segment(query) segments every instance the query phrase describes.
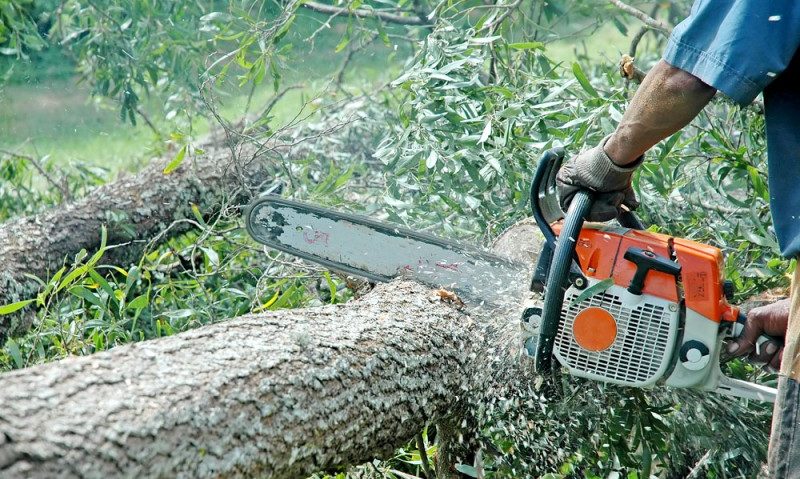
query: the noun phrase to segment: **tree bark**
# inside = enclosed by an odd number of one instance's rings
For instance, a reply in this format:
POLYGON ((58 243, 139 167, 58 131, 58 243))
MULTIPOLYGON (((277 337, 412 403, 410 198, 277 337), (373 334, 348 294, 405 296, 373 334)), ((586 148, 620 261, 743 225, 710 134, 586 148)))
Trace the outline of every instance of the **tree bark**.
MULTIPOLYGON (((504 334, 517 328, 517 318, 511 314, 453 305, 423 286, 405 281, 381 285, 363 298, 344 305, 249 315, 169 337, 120 347, 85 357, 78 357, 4 374, 0 382, 0 477, 104 477, 111 476, 168 477, 298 477, 339 466, 362 463, 405 444, 426 425, 440 419, 454 431, 437 459, 438 477, 455 477, 455 464, 464 461, 466 451, 458 443, 470 444, 469 431, 457 431, 471 401, 480 400, 486 392, 517 373, 507 368, 514 360, 515 345, 504 334)), ((529 262, 537 256, 539 240, 530 222, 524 222, 499 238, 494 250, 529 262)), ((518 299, 510 299, 511 310, 518 299)))
MULTIPOLYGON (((130 175, 97 188, 82 199, 56 207, 37 215, 10 220, 0 226, 0 305, 29 298, 36 293, 39 284, 27 275, 45 279, 71 260, 82 248, 92 252, 99 247, 102 226, 107 226, 109 245, 124 244, 107 252, 105 260, 117 264, 138 258, 145 244, 175 221, 192 217, 191 207, 194 203, 203 214, 213 211, 225 202, 238 203, 249 199, 248 192, 258 188, 271 178, 272 165, 265 155, 252 158, 240 165, 232 162, 230 149, 207 144, 205 153, 193 159, 186 159, 178 169, 167 175, 163 171, 171 158, 158 159, 135 175, 130 175)), ((30 326, 31 314, 0 315, 0 343, 9 336, 23 332, 30 326)), ((175 226, 169 233, 178 234, 189 229, 189 223, 175 226)))
POLYGON ((363 298, 345 305, 249 315, 170 337, 126 346, 85 357, 78 357, 5 374, 0 379, 0 477, 199 477, 234 476, 299 477, 339 465, 365 462, 407 442, 433 418, 447 414, 471 384, 468 366, 474 357, 474 322, 469 316, 415 283, 399 282, 381 286, 363 298))

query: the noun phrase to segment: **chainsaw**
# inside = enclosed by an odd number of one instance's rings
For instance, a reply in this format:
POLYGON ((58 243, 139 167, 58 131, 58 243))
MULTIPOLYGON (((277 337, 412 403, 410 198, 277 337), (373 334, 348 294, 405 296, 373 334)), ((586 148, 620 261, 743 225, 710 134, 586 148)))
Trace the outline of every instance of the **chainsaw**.
MULTIPOLYGON (((245 210, 245 225, 250 235, 261 244, 335 270, 382 282, 402 277, 454 291, 471 304, 502 305, 510 298, 524 299, 521 318, 522 352, 532 357, 536 371, 545 372, 560 364, 574 376, 627 386, 648 387, 658 385, 714 391, 728 395, 775 402, 776 389, 726 377, 719 367, 723 339, 740 335, 746 317, 726 301, 733 291, 723 278, 721 250, 701 243, 646 231, 630 211, 618 217, 618 225, 584 223, 584 218, 592 206, 591 192, 578 192, 565 215, 559 206, 554 179, 564 157, 562 148, 545 151, 534 174, 530 195, 533 215, 546 241, 532 277, 527 266, 467 244, 446 240, 426 233, 348 213, 339 212, 269 194, 254 200, 245 210)), ((762 337, 759 344, 772 338, 762 337)))

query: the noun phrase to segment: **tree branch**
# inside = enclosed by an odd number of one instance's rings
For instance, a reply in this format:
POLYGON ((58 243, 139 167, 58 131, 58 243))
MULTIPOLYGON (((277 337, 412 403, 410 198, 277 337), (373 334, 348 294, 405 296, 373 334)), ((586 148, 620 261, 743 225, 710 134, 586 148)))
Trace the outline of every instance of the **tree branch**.
POLYGON ((361 8, 352 10, 347 8, 333 6, 313 1, 306 1, 302 6, 316 12, 332 15, 344 15, 353 16, 361 18, 376 18, 386 22, 404 25, 419 26, 430 24, 417 16, 407 16, 381 11, 361 8))
POLYGON ((619 0, 609 0, 610 3, 626 13, 639 19, 648 26, 665 34, 669 34, 672 30, 672 27, 663 21, 655 19, 646 13, 631 6, 619 0))
POLYGON ((32 165, 45 179, 49 183, 60 192, 63 201, 67 201, 71 200, 71 194, 66 180, 59 182, 49 174, 36 158, 28 155, 0 149, 0 154, 14 158, 23 159, 32 165))

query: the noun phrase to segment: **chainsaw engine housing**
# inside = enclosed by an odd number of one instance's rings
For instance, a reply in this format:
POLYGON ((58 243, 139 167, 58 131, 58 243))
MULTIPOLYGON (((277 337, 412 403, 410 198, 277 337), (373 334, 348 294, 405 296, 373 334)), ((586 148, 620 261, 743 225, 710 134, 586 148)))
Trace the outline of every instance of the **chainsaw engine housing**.
MULTIPOLYGON (((679 333, 680 320, 677 304, 651 295, 632 295, 624 287, 612 285, 582 301, 575 301, 582 291, 573 286, 566 292, 565 301, 555 342, 554 354, 561 364, 569 369, 571 374, 598 380, 620 384, 643 387, 656 383, 668 370, 672 361, 672 352, 679 333)), ((600 284, 598 280, 589 279, 587 288, 600 284)))
POLYGON ((572 375, 629 386, 645 387, 661 383, 673 386, 712 389, 718 386, 718 359, 725 322, 735 320, 739 311, 727 303, 722 272, 722 253, 716 248, 695 242, 646 231, 595 224, 585 224, 574 246, 580 273, 575 272, 566 291, 552 354, 572 375))

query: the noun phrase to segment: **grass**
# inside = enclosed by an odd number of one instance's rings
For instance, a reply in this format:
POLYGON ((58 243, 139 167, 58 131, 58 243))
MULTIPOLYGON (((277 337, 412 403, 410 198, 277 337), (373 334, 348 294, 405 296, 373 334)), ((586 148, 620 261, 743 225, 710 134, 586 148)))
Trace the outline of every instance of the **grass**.
MULTIPOLYGON (((39 64, 16 65, 17 72, 9 83, 0 86, 0 149, 21 152, 38 156, 49 155, 56 164, 65 165, 75 162, 107 168, 112 171, 134 171, 151 158, 158 155, 164 145, 142 121, 135 126, 119 119, 117 103, 110 100, 92 97, 89 88, 69 75, 70 67, 62 56, 46 53, 39 64)), ((293 52, 283 73, 282 86, 301 85, 299 89, 289 91, 272 111, 274 124, 283 124, 294 117, 303 103, 326 89, 345 57, 345 51, 335 53, 335 49, 346 29, 345 21, 335 21, 318 33, 313 43, 306 40, 323 24, 323 16, 308 12, 300 12, 292 36, 293 52)), ((344 80, 348 89, 369 88, 375 84, 388 80, 401 66, 394 56, 401 58, 410 51, 408 45, 387 46, 378 41, 359 53, 349 66, 344 80)), ((220 97, 220 111, 225 118, 236 121, 245 111, 249 86, 238 89, 233 86, 228 94, 220 97)), ((142 107, 166 136, 173 127, 163 116, 161 99, 153 98, 142 107)), ((271 82, 265 81, 252 95, 250 113, 258 111, 275 94, 271 82)), ((193 136, 200 137, 211 127, 205 120, 193 123, 193 136)))

